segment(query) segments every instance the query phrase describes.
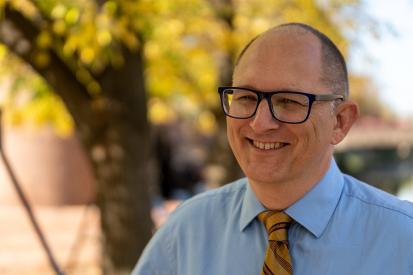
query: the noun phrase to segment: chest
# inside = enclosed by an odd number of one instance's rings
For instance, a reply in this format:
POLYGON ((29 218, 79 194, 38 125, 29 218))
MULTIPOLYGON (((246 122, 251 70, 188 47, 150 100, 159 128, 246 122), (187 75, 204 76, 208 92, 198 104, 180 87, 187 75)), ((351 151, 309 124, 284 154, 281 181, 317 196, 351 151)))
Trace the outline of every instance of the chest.
MULTIPOLYGON (((291 241, 290 251, 293 263, 294 275, 350 275, 368 275, 385 274, 412 275, 408 269, 409 256, 398 252, 396 247, 389 247, 383 242, 375 247, 370 247, 362 244, 340 243, 325 243, 299 239, 291 241)), ((230 274, 247 275, 260 274, 264 259, 267 246, 265 235, 260 236, 260 232, 255 232, 256 234, 227 237, 210 239, 198 242, 198 245, 192 246, 192 250, 188 250, 186 255, 182 255, 178 258, 190 259, 185 261, 180 265, 178 274, 217 275, 226 275, 230 274)))
POLYGON ((293 259, 294 275, 319 275, 323 274, 346 275, 350 274, 355 275, 398 274, 411 274, 408 270, 408 262, 407 255, 400 255, 393 250, 386 250, 385 246, 382 250, 371 250, 367 247, 358 245, 332 244, 326 244, 318 246, 308 246, 299 244, 295 244, 291 249, 291 254, 293 259))

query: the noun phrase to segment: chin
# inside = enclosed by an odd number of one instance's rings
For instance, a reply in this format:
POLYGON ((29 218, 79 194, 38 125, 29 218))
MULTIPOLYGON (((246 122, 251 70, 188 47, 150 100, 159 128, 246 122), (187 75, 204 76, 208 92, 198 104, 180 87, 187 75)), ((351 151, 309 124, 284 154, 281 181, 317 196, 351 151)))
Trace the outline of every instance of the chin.
POLYGON ((268 184, 274 184, 283 180, 283 177, 281 173, 271 173, 270 174, 268 170, 258 169, 251 169, 248 171, 244 171, 245 174, 248 179, 257 183, 268 184))
POLYGON ((274 160, 275 159, 267 160, 267 161, 263 159, 259 160, 260 159, 253 159, 255 160, 250 160, 240 165, 245 175, 249 178, 260 179, 268 181, 271 181, 271 179, 276 179, 282 177, 283 174, 285 174, 285 170, 288 170, 287 167, 288 160, 285 159, 282 161, 278 159, 274 160))

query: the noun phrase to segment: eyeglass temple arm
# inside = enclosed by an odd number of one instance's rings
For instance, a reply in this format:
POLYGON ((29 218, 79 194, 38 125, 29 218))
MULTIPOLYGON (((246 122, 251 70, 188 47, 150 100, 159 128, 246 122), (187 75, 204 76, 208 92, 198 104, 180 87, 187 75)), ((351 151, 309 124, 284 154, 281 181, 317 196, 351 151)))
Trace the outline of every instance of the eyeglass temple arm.
POLYGON ((327 94, 325 95, 317 95, 315 96, 315 100, 320 101, 328 101, 335 100, 339 99, 344 100, 344 96, 340 95, 327 94))

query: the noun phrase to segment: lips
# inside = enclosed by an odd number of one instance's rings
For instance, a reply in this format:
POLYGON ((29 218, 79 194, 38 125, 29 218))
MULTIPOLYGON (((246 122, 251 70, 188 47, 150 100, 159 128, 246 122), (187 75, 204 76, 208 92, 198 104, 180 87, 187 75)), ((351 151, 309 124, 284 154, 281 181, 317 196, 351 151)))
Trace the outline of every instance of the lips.
POLYGON ((258 149, 263 150, 276 150, 288 145, 288 143, 278 142, 266 142, 255 140, 249 139, 249 141, 252 145, 258 149))

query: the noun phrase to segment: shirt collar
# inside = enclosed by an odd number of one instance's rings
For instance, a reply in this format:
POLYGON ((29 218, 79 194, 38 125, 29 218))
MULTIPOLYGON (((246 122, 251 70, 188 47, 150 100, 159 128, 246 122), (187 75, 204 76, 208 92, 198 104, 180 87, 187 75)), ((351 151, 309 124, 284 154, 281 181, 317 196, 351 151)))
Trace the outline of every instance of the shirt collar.
MULTIPOLYGON (((318 238, 319 238, 326 227, 338 203, 344 184, 343 177, 333 158, 332 160, 329 169, 322 179, 307 193, 299 200, 285 210, 285 212, 297 222, 303 226, 318 238)), ((249 183, 247 183, 240 216, 240 230, 243 231, 259 213, 267 209, 259 202, 252 190, 249 183)))
POLYGON ((259 213, 266 210, 266 208, 260 203, 256 197, 255 193, 251 190, 250 184, 247 182, 246 186, 246 190, 244 195, 244 199, 243 199, 241 212, 240 219, 240 231, 243 231, 259 213))
POLYGON ((336 208, 342 192, 344 183, 343 176, 334 159, 332 159, 330 166, 327 172, 321 180, 308 192, 299 200, 285 210, 286 213, 318 238, 320 237, 327 225, 336 208))

